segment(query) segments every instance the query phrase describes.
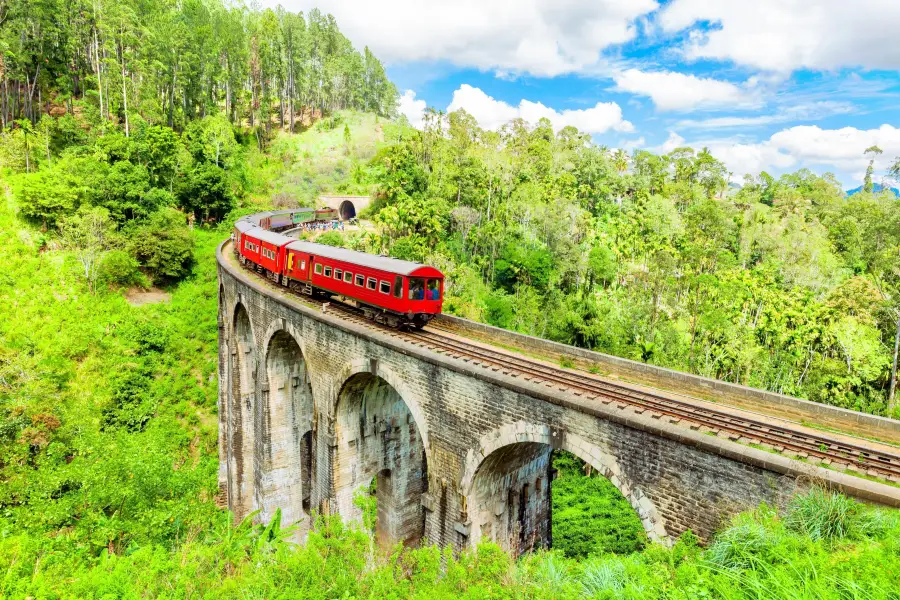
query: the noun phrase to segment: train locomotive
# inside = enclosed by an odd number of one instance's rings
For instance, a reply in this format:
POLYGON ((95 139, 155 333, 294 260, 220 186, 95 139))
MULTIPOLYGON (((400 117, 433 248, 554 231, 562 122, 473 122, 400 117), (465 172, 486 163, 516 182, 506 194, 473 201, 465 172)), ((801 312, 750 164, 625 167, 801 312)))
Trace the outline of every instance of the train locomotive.
POLYGON ((295 239, 281 233, 305 221, 320 218, 319 211, 301 210, 274 211, 243 217, 236 222, 232 236, 235 253, 242 265, 264 273, 272 282, 310 296, 317 295, 344 299, 360 308, 366 317, 392 327, 420 329, 441 312, 444 289, 444 276, 438 269, 418 263, 295 239))

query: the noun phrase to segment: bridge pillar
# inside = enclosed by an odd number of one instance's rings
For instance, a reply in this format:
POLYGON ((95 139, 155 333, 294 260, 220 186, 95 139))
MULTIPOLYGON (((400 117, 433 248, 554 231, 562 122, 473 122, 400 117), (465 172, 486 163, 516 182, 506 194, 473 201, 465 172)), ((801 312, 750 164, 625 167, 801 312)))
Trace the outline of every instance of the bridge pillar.
POLYGON ((255 510, 254 494, 256 474, 254 454, 255 442, 255 431, 253 417, 253 410, 256 403, 256 359, 255 344, 249 317, 245 308, 239 304, 234 314, 233 333, 230 344, 226 345, 227 355, 223 358, 227 361, 229 400, 228 405, 226 434, 228 438, 228 480, 230 484, 228 493, 229 507, 240 520, 255 510))
POLYGON ((306 447, 311 437, 313 409, 313 400, 305 363, 299 344, 287 331, 280 329, 269 338, 265 359, 263 384, 256 420, 261 443, 257 444, 260 486, 257 494, 261 521, 269 522, 277 509, 281 509, 283 525, 298 524, 297 537, 303 539, 309 526, 309 516, 304 507, 304 499, 307 495, 311 449, 306 447))

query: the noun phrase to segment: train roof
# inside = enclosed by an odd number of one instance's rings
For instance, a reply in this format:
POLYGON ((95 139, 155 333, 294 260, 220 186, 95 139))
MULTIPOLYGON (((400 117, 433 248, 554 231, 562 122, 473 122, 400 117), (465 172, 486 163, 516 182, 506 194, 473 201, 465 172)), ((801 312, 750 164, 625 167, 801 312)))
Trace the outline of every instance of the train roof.
POLYGON ((239 220, 235 222, 235 228, 242 233, 245 233, 258 226, 250 221, 239 220))
POLYGON ((245 232, 245 234, 261 241, 278 246, 283 246, 294 240, 293 239, 282 234, 256 227, 249 231, 245 232))
POLYGON ((407 276, 417 275, 427 277, 443 277, 442 273, 433 267, 418 263, 379 255, 375 255, 327 245, 297 240, 290 244, 287 248, 321 257, 338 260, 395 274, 407 276))

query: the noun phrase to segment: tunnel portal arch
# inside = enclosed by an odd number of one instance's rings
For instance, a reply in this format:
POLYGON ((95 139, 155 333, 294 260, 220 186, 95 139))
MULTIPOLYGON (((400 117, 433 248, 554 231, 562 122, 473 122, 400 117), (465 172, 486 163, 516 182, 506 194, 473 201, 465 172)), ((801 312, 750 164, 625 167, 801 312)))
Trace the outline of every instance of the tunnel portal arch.
POLYGON ((349 200, 343 200, 340 205, 338 211, 340 219, 346 221, 355 218, 357 214, 356 208, 353 202, 349 200))

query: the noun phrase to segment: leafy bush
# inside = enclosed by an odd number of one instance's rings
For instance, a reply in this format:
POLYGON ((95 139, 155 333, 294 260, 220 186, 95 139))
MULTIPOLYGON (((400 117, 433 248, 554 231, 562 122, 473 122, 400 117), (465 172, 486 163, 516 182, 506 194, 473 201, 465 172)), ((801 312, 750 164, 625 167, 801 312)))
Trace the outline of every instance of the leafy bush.
POLYGON ((179 206, 187 212, 192 212, 196 220, 200 222, 210 219, 219 220, 229 213, 236 205, 237 199, 229 175, 223 168, 211 163, 198 163, 178 181, 177 194, 179 206))
POLYGON ((101 283, 127 287, 136 286, 144 288, 149 287, 149 282, 144 274, 140 272, 138 260, 126 252, 121 250, 112 250, 105 255, 102 260, 98 279, 101 283))
POLYGON ((132 252, 146 272, 155 280, 169 282, 181 279, 189 272, 194 260, 193 253, 193 239, 189 228, 186 223, 184 214, 174 209, 165 208, 153 214, 148 220, 131 227, 127 235, 132 252))
POLYGON ((50 170, 45 170, 20 176, 15 187, 15 196, 21 211, 24 216, 42 225, 45 229, 54 227, 58 221, 73 211, 77 205, 77 193, 61 179, 56 171, 50 170))
POLYGON ((566 452, 559 451, 554 454, 553 464, 558 474, 552 485, 552 520, 554 548, 570 558, 580 558, 608 553, 626 554, 641 550, 647 541, 642 524, 634 509, 609 480, 594 472, 590 476, 585 474, 585 462, 566 452))
POLYGON ((156 408, 155 404, 150 394, 150 374, 144 369, 136 365, 131 365, 112 373, 111 384, 112 391, 110 403, 102 409, 104 427, 119 427, 135 432, 143 429, 152 416, 156 408))
POLYGON ((317 237, 315 242, 331 246, 340 247, 344 247, 344 241, 342 235, 336 231, 328 231, 317 237))

